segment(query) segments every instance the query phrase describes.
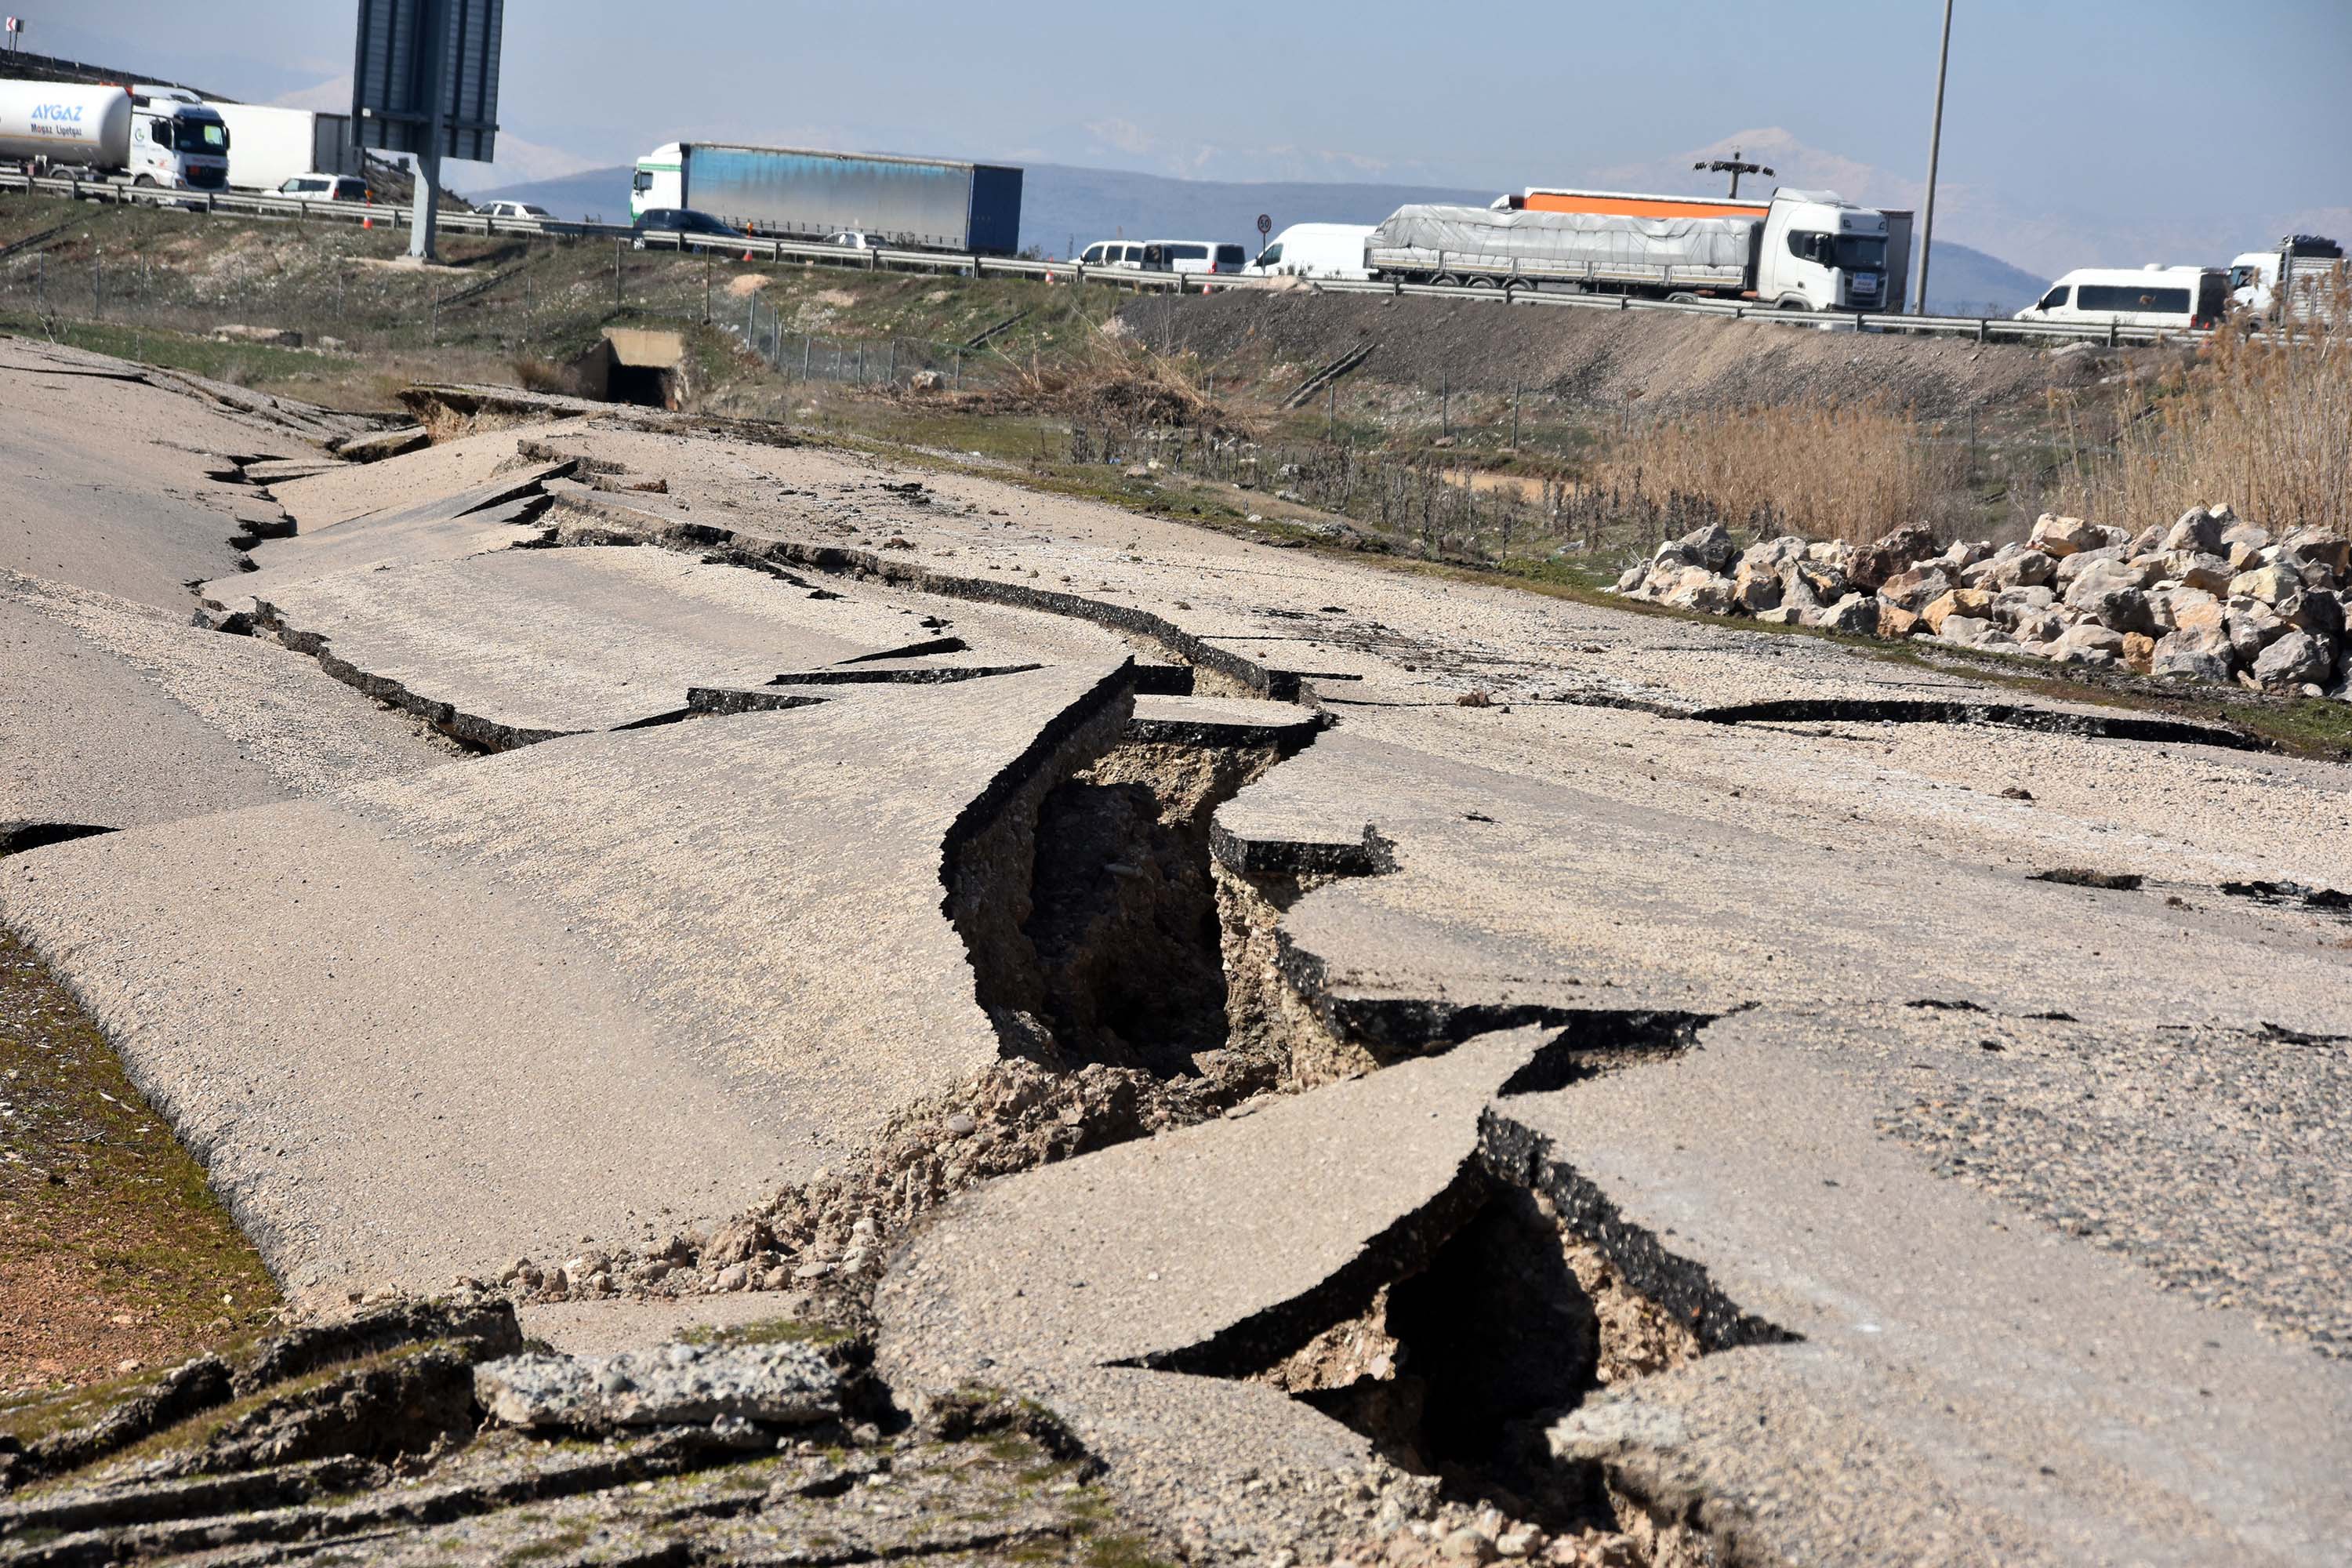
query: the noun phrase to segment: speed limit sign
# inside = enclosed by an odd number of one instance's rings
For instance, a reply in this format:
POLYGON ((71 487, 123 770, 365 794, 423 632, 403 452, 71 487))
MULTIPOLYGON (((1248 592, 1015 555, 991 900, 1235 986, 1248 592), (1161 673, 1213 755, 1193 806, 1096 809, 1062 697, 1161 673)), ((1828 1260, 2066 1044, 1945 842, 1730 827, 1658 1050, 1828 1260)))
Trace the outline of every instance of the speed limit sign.
POLYGON ((1273 225, 1269 215, 1260 214, 1256 220, 1256 229, 1262 237, 1266 237, 1270 232, 1273 225))

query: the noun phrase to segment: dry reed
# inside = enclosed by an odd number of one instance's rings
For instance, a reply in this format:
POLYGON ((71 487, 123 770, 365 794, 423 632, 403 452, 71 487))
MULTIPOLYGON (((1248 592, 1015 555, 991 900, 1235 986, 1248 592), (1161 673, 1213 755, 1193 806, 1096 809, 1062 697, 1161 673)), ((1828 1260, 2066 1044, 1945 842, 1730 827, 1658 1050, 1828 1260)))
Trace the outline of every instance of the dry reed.
MULTIPOLYGON (((2341 534, 2352 529, 2352 287, 2339 272, 2316 315, 2336 326, 2252 332, 2243 321, 2215 334, 2193 362, 2154 383, 2127 382, 2106 411, 2117 429, 2112 450, 2080 458, 2060 488, 2065 510, 2096 521, 2134 529, 2166 521, 2191 505, 2229 502, 2239 514, 2275 531, 2315 525, 2341 534)), ((2072 424, 2085 418, 2081 405, 2068 403, 2063 409, 2072 424)))
POLYGON ((994 395, 996 402, 1057 412, 1080 424, 1119 432, 1188 429, 1221 437, 1247 436, 1244 424, 1205 392, 1192 356, 1158 353, 1126 332, 1097 331, 1078 352, 1043 362, 1034 354, 1026 363, 1008 358, 1009 382, 994 395))
POLYGON ((1882 404, 1801 403, 1746 407, 1660 423, 1617 442, 1593 474, 1598 486, 1638 496, 1672 495, 1694 499, 1729 522, 1760 514, 1777 517, 1782 526, 1810 536, 1867 543, 1906 524, 1937 520, 1963 479, 1959 454, 1930 440, 1912 416, 1882 404))

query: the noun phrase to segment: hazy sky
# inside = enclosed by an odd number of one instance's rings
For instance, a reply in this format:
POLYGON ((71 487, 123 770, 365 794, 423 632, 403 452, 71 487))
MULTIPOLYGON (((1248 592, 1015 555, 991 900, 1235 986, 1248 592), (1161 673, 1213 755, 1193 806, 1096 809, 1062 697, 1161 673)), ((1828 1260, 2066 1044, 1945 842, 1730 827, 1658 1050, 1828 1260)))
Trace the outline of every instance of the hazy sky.
MULTIPOLYGON (((969 0, 729 4, 714 0, 507 0, 501 121, 513 143, 501 166, 621 163, 668 139, 715 137, 1108 166, 1228 179, 1383 179, 1492 187, 1675 174, 1673 159, 1743 130, 1783 129, 1778 155, 1874 190, 1859 198, 1891 204, 1924 176, 1941 0, 1817 0, 1812 4, 1431 5, 1377 0, 1197 1, 1149 8, 971 4, 969 0)), ((2077 236, 2086 259, 2144 261, 2143 245, 2251 246, 2290 219, 2352 224, 2352 3, 2343 0, 1958 1, 1942 172, 1953 237, 2000 253, 2005 226, 2047 249, 2077 236)), ((30 21, 27 46, 71 54, 74 45, 232 95, 272 100, 350 72, 352 0, 9 0, 30 21)))

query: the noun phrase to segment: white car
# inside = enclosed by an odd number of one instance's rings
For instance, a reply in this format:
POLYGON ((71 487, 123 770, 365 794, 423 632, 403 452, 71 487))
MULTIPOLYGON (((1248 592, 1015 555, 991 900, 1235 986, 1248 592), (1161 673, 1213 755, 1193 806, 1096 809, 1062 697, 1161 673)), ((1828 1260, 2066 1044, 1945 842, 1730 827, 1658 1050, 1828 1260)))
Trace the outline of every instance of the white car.
POLYGON ((1078 259, 1081 265, 1089 267, 1110 266, 1142 267, 1145 246, 1143 242, 1111 241, 1096 243, 1086 247, 1078 259))
POLYGON ((871 251, 882 249, 884 246, 880 237, 863 231, 842 231, 828 236, 824 243, 854 250, 871 251))
POLYGON ((365 203, 372 201, 372 193, 364 181, 357 177, 314 172, 290 178, 282 183, 275 195, 308 199, 365 203))
POLYGON ((553 215, 542 206, 520 201, 501 200, 489 203, 482 210, 484 215, 495 220, 544 222, 553 221, 553 215))

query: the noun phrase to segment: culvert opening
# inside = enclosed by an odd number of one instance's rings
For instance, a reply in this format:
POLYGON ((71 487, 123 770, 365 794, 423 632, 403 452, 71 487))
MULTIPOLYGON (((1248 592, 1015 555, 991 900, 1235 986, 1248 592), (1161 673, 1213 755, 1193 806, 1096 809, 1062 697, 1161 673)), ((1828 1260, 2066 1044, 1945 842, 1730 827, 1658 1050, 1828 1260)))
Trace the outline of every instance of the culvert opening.
POLYGON ((600 341, 570 364, 563 376, 572 395, 594 401, 673 410, 682 406, 686 392, 686 346, 679 332, 607 326, 600 341))

